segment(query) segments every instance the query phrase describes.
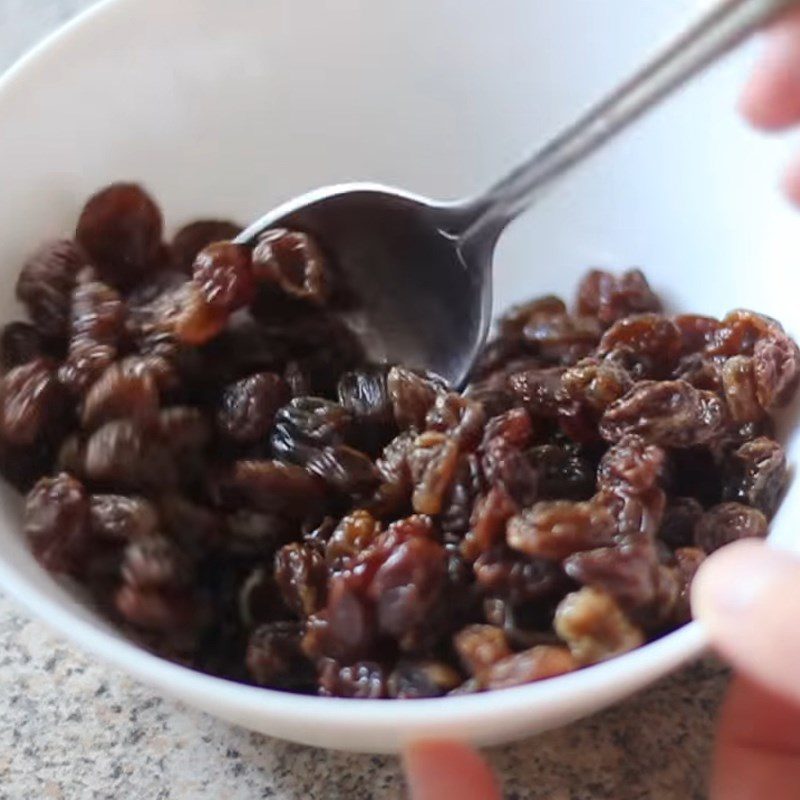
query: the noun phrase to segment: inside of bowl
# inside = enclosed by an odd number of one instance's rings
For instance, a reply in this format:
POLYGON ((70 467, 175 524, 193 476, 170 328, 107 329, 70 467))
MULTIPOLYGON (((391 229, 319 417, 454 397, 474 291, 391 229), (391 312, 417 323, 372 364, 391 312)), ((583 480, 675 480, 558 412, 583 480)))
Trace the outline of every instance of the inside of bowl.
MULTIPOLYGON (((657 0, 631 12, 630 0, 577 0, 572 4, 513 0, 502 5, 456 0, 388 4, 351 1, 313 5, 313 14, 292 12, 296 0, 256 4, 243 0, 196 0, 196 12, 186 16, 184 3, 141 0, 150 24, 114 36, 132 3, 120 0, 92 24, 91 34, 77 31, 32 60, 0 87, 0 187, 0 265, 7 289, 0 295, 0 319, 16 316, 12 285, 23 256, 42 238, 70 232, 84 198, 100 185, 116 179, 141 179, 162 202, 171 227, 200 216, 225 216, 246 222, 287 198, 318 185, 353 180, 379 181, 447 199, 479 191, 619 77, 695 3, 657 0), (186 38, 172 36, 179 18, 186 38)), ((742 72, 742 59, 737 59, 688 89, 559 186, 509 229, 496 253, 496 308, 532 295, 554 292, 570 297, 584 268, 641 266, 672 308, 720 315, 734 307, 747 306, 779 318, 795 336, 800 333, 794 266, 798 221, 774 188, 783 145, 766 143, 745 129, 731 111, 742 72)), ((19 503, 4 486, 0 511, 0 542, 6 571, 60 602, 74 602, 33 564, 18 535, 19 503)), ((774 524, 776 541, 795 545, 800 498, 791 490, 774 524)), ((786 437, 790 463, 798 462, 800 439, 796 430, 786 437)))

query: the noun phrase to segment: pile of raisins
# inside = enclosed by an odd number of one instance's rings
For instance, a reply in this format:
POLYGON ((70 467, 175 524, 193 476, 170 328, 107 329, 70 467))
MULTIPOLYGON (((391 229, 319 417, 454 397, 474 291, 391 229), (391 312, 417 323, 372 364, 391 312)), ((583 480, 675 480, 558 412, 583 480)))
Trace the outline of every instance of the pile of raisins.
POLYGON ((230 242, 239 225, 210 219, 186 226, 166 245, 160 208, 137 184, 113 184, 91 197, 80 216, 74 237, 44 244, 22 267, 16 292, 31 321, 7 324, 0 341, 4 374, 0 386, 0 471, 26 495, 24 529, 32 551, 45 568, 80 583, 100 610, 151 650, 200 670, 265 687, 340 697, 419 698, 503 688, 555 676, 623 653, 688 621, 691 578, 707 554, 737 539, 764 536, 787 483, 785 452, 774 438, 771 414, 791 400, 800 379, 800 350, 777 321, 740 309, 719 320, 699 315, 666 315, 641 272, 591 272, 582 280, 573 309, 550 295, 510 309, 499 322, 465 393, 455 392, 436 377, 395 365, 371 364, 341 315, 354 301, 324 248, 304 231, 270 230, 251 248, 230 242))

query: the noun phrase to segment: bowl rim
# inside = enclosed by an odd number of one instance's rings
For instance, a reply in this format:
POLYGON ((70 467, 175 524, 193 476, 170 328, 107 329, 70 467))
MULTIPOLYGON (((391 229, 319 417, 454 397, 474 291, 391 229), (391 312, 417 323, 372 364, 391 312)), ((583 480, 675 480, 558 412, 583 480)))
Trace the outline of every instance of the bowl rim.
MULTIPOLYGON (((699 623, 692 622, 635 650, 599 664, 547 680, 506 689, 461 696, 424 699, 392 704, 388 715, 386 701, 319 697, 263 688, 209 675, 162 658, 78 615, 29 581, 0 556, 0 588, 54 633, 151 686, 171 693, 178 686, 180 695, 196 697, 215 696, 217 708, 223 705, 247 718, 256 710, 282 721, 313 720, 314 725, 339 726, 346 722, 349 738, 370 733, 391 735, 395 731, 440 723, 450 725, 499 722, 518 717, 528 709, 540 715, 559 712, 579 717, 587 698, 599 693, 611 699, 592 705, 592 711, 653 682, 703 652, 709 642, 699 623)), ((29 72, 47 67, 48 62, 74 46, 96 20, 136 5, 141 0, 99 0, 44 37, 0 75, 0 107, 6 94, 29 72)))

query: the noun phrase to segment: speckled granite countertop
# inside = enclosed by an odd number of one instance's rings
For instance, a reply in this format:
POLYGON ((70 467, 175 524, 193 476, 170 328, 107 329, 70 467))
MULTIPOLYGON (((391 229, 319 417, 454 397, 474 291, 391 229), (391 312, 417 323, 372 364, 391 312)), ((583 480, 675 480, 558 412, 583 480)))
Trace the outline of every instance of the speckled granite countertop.
MULTIPOLYGON (((397 762, 394 758, 330 753, 281 742, 241 730, 152 694, 114 669, 92 662, 71 646, 55 639, 41 624, 27 620, 10 602, 0 595, 0 800, 34 797, 49 800, 152 800, 179 800, 223 796, 228 800, 275 798, 279 800, 393 800, 404 795, 397 762)), ((502 777, 508 800, 702 800, 713 731, 713 720, 726 684, 725 670, 710 659, 693 666, 614 709, 561 730, 490 752, 489 756, 502 777)), ((36 40, 92 2, 88 0, 0 0, 0 71, 36 40)))

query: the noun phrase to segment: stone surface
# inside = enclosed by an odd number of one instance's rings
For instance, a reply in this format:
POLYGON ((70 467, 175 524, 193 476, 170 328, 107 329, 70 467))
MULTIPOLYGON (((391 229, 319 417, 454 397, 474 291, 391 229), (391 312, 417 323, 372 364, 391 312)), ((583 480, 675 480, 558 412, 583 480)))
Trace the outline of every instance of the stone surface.
MULTIPOLYGON (((274 740, 239 729, 159 697, 114 670, 93 662, 69 645, 54 638, 41 624, 27 620, 10 602, 0 596, 0 800, 34 797, 44 800, 122 800, 126 798, 165 800, 224 797, 228 800, 271 798, 282 800, 392 800, 403 797, 403 784, 396 759, 325 752, 274 740)), ((488 753, 502 778, 508 800, 702 800, 713 734, 713 721, 727 681, 726 670, 711 659, 690 667, 614 709, 556 731, 488 753)), ((91 3, 86 0, 0 0, 0 71, 41 36, 91 3)))

